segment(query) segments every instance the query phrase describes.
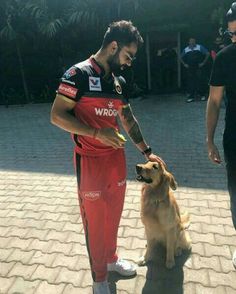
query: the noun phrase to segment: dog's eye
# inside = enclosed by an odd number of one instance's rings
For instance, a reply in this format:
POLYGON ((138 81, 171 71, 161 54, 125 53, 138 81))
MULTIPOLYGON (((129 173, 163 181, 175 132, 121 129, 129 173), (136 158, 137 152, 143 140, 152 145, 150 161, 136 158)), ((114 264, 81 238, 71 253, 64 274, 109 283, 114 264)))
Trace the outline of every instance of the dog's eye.
POLYGON ((153 169, 158 169, 158 165, 153 165, 153 169))

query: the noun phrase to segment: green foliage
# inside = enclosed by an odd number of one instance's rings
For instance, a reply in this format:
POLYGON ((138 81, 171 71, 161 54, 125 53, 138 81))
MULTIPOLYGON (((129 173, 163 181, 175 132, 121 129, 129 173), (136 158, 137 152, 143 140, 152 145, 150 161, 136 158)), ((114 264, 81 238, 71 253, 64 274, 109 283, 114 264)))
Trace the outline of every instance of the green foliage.
POLYGON ((11 0, 0 0, 0 37, 1 41, 0 54, 0 73, 1 79, 0 83, 4 85, 5 93, 11 88, 11 93, 22 95, 24 86, 28 85, 30 96, 35 101, 47 101, 54 98, 54 92, 58 83, 58 79, 67 68, 80 60, 84 59, 97 50, 100 46, 105 29, 110 22, 121 19, 131 19, 142 33, 152 30, 158 33, 181 31, 185 35, 196 34, 202 37, 213 39, 217 33, 218 27, 222 25, 225 13, 233 0, 132 0, 11 0))

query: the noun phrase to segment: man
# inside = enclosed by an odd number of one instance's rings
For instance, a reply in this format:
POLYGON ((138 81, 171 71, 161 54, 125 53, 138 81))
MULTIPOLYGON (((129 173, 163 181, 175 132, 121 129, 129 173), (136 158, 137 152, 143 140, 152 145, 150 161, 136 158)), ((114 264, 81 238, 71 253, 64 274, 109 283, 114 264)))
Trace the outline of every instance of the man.
POLYGON ((78 195, 93 279, 93 288, 94 294, 110 294, 107 279, 107 271, 115 271, 125 276, 131 276, 136 274, 136 269, 128 262, 119 258, 116 254, 117 242, 117 233, 124 202, 126 183, 126 166, 124 152, 125 139, 118 133, 117 115, 119 117, 123 127, 134 143, 147 159, 154 161, 161 161, 159 157, 153 154, 151 149, 144 140, 137 121, 127 100, 127 91, 128 87, 124 78, 120 76, 120 70, 130 67, 137 51, 143 40, 136 27, 130 22, 122 20, 111 24, 104 36, 103 42, 99 51, 88 59, 73 66, 63 75, 51 113, 51 120, 53 124, 71 133, 75 144, 75 165, 78 183, 78 195))
MULTIPOLYGON (((208 101, 206 118, 207 122, 207 144, 209 157, 211 161, 217 164, 221 163, 221 158, 218 150, 214 143, 214 135, 218 120, 222 98, 223 98, 224 90, 226 90, 227 100, 225 122, 225 127, 223 139, 223 143, 226 166, 228 186, 231 204, 231 209, 233 224, 236 230, 236 76, 235 72, 236 66, 236 2, 234 2, 227 13, 226 17, 228 24, 227 34, 231 37, 232 43, 220 51, 217 55, 214 62, 210 83, 210 92, 208 101)), ((233 264, 236 268, 236 250, 233 255, 233 264)))
POLYGON ((174 91, 172 90, 176 88, 176 83, 177 79, 176 75, 177 61, 177 55, 175 50, 170 44, 162 51, 161 55, 162 75, 162 85, 166 91, 174 91))
POLYGON ((190 38, 189 41, 189 46, 188 46, 183 50, 181 55, 180 60, 184 66, 187 70, 187 90, 189 94, 187 99, 186 102, 189 103, 194 101, 196 96, 199 95, 201 96, 201 100, 204 101, 206 100, 203 89, 202 88, 202 69, 206 63, 210 55, 207 49, 201 45, 197 44, 195 38, 190 38))
POLYGON ((220 50, 224 48, 224 44, 221 37, 216 37, 213 47, 210 53, 212 60, 214 60, 215 59, 217 54, 220 50))

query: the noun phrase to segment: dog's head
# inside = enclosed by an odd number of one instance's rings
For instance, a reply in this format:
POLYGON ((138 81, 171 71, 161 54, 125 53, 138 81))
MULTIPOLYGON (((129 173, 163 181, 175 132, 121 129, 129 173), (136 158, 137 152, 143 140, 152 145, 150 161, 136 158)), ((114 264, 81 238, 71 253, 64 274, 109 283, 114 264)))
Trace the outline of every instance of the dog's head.
POLYGON ((137 175, 136 179, 141 182, 152 185, 153 186, 158 186, 165 183, 166 185, 168 182, 168 186, 169 186, 174 190, 176 190, 177 186, 177 184, 175 180, 173 175, 169 172, 166 169, 163 163, 159 162, 154 162, 148 161, 147 163, 143 164, 137 164, 136 167, 136 171, 137 175))

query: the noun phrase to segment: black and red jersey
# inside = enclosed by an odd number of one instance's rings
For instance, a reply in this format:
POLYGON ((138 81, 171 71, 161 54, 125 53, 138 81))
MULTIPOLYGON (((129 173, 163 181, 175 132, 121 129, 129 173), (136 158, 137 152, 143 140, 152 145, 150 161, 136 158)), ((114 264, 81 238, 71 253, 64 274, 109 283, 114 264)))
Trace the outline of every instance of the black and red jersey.
MULTIPOLYGON (((71 67, 62 77, 57 93, 62 95, 75 102, 74 113, 75 117, 81 122, 95 128, 101 128, 112 127, 118 129, 117 114, 118 116, 118 109, 128 103, 128 90, 125 79, 121 76, 117 77, 111 74, 107 77, 105 74, 104 70, 96 61, 92 56, 90 58, 71 67)), ((104 155, 115 150, 112 147, 104 145, 100 141, 87 136, 72 134, 76 145, 76 152, 81 154, 95 156, 100 155, 104 155)))

